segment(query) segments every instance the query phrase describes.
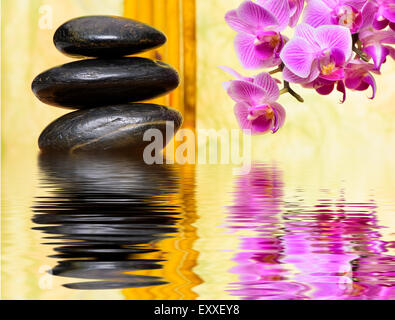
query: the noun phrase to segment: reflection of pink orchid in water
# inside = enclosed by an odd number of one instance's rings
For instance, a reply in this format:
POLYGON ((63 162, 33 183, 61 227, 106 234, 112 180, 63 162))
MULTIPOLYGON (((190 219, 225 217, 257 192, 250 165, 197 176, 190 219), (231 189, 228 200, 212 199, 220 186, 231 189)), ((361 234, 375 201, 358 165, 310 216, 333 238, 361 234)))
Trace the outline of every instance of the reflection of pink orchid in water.
POLYGON ((386 243, 380 240, 378 229, 374 203, 348 203, 344 201, 321 200, 315 206, 297 210, 287 216, 288 218, 284 225, 289 232, 284 235, 284 258, 280 260, 284 263, 290 263, 299 270, 293 279, 299 282, 308 284, 314 290, 311 294, 313 299, 390 299, 394 297, 395 290, 387 288, 392 282, 389 277, 388 269, 394 268, 394 259, 384 254, 386 243), (369 267, 370 272, 360 272, 364 267, 375 263, 379 258, 384 264, 369 267))
POLYGON ((362 24, 362 15, 361 10, 366 0, 309 0, 304 13, 303 20, 311 26, 316 27, 323 25, 340 25, 349 28, 352 33, 358 32, 362 24))
POLYGON ((235 114, 240 126, 244 130, 249 130, 252 135, 265 133, 271 130, 274 134, 283 124, 285 119, 285 110, 280 104, 276 102, 280 94, 278 86, 275 80, 267 73, 262 73, 252 78, 243 77, 233 71, 230 71, 241 80, 233 80, 223 83, 229 95, 236 103, 234 110, 235 114))
POLYGON ((229 271, 239 275, 241 281, 231 284, 229 290, 231 294, 245 299, 286 299, 305 298, 304 293, 309 289, 305 285, 286 280, 287 267, 280 262, 284 248, 281 239, 278 235, 282 234, 281 207, 283 195, 281 173, 274 167, 258 164, 254 164, 249 174, 241 177, 237 182, 235 189, 236 200, 234 205, 229 208, 229 220, 230 228, 234 230, 245 230, 255 231, 256 235, 242 237, 240 251, 236 254, 234 259, 238 264, 229 271))
POLYGON ((236 183, 234 195, 234 204, 228 208, 228 226, 240 239, 240 247, 233 260, 238 264, 229 271, 238 274, 239 281, 230 284, 228 290, 232 295, 246 299, 395 299, 394 281, 395 258, 385 253, 390 243, 382 241, 375 214, 376 206, 373 202, 348 203, 342 198, 338 200, 322 199, 313 205, 297 199, 285 199, 281 174, 277 168, 254 163, 249 175, 241 176, 236 183))
POLYGON ((395 59, 395 49, 388 45, 391 44, 391 45, 395 44, 395 33, 389 30, 383 31, 375 31, 371 27, 360 32, 359 37, 363 46, 363 51, 368 54, 372 58, 374 63, 377 70, 380 70, 382 64, 385 62, 388 55, 395 59))
POLYGON ((375 29, 380 30, 385 28, 389 25, 391 29, 395 30, 395 5, 394 0, 368 0, 362 10, 363 20, 364 18, 363 26, 373 26, 375 29))
POLYGON ((235 48, 243 67, 251 69, 263 67, 271 67, 281 64, 279 54, 284 44, 284 37, 279 33, 285 29, 289 22, 290 14, 288 0, 269 0, 267 1, 262 1, 258 4, 251 1, 246 1, 241 4, 238 9, 229 11, 226 15, 225 19, 229 26, 238 32, 235 41, 235 48))

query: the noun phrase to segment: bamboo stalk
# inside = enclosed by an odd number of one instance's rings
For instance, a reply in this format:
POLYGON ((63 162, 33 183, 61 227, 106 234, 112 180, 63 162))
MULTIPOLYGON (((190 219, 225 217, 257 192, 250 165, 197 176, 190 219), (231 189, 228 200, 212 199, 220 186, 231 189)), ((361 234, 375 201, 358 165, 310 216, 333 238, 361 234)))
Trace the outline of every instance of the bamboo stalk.
POLYGON ((173 66, 179 72, 180 78, 180 84, 178 88, 165 97, 160 97, 147 102, 169 105, 182 113, 184 117, 184 127, 194 129, 195 127, 196 103, 196 19, 195 11, 196 7, 195 0, 124 0, 124 15, 131 18, 153 26, 165 33, 168 39, 165 45, 161 47, 138 55, 152 59, 161 60, 173 66))
POLYGON ((183 73, 184 85, 184 100, 184 127, 194 129, 195 127, 196 103, 196 7, 195 0, 183 0, 183 54, 184 58, 183 65, 184 75, 183 73))

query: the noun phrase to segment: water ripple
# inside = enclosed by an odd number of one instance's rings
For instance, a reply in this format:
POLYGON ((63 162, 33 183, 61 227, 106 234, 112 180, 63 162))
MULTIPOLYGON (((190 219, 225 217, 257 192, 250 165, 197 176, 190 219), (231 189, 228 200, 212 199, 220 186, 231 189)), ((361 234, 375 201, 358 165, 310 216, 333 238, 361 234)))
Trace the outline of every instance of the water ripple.
POLYGON ((42 231, 45 244, 54 246, 54 254, 50 257, 58 259, 57 265, 50 271, 53 275, 77 279, 90 280, 63 284, 65 287, 76 289, 113 289, 160 285, 168 283, 161 278, 154 276, 130 274, 135 271, 161 269, 163 260, 150 258, 150 253, 158 252, 155 243, 177 232, 180 209, 177 204, 172 204, 168 199, 179 190, 178 177, 174 167, 160 166, 148 166, 143 163, 121 156, 66 156, 41 154, 39 160, 42 177, 40 186, 51 192, 49 196, 37 197, 33 208, 34 214, 32 220, 36 225, 33 229, 42 231))
POLYGON ((388 248, 394 244, 382 240, 379 232, 381 228, 376 217, 377 204, 372 198, 364 202, 348 202, 344 195, 344 190, 340 190, 338 198, 321 198, 312 203, 307 203, 300 196, 304 189, 295 190, 300 194, 298 198, 286 199, 284 195, 284 185, 281 171, 276 167, 256 163, 248 175, 241 176, 236 182, 233 195, 235 203, 227 208, 228 215, 227 227, 238 232, 240 240, 240 248, 233 260, 238 264, 229 271, 238 274, 240 281, 231 283, 228 290, 232 295, 245 299, 393 299, 395 295, 395 257, 387 254, 388 248))

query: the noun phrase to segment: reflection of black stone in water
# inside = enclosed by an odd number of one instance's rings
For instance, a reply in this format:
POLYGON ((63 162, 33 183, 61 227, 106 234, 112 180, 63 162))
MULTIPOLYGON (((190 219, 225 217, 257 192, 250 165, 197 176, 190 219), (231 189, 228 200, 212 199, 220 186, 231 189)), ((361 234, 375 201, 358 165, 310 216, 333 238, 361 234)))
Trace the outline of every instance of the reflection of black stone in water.
POLYGON ((41 154, 39 161, 42 176, 40 185, 51 192, 51 196, 36 198, 33 222, 43 226, 33 227, 48 235, 44 238, 51 241, 46 243, 55 245, 55 254, 50 257, 61 259, 51 271, 54 275, 82 279, 91 279, 95 281, 64 284, 65 287, 76 289, 100 289, 127 288, 159 285, 167 283, 160 277, 125 274, 132 271, 159 269, 163 260, 156 260, 145 258, 145 254, 157 251, 153 244, 177 231, 176 223, 178 219, 176 215, 180 213, 179 208, 175 205, 166 204, 166 198, 178 191, 178 178, 174 166, 150 166, 136 160, 121 156, 100 155, 102 156, 85 155, 73 156, 41 154))

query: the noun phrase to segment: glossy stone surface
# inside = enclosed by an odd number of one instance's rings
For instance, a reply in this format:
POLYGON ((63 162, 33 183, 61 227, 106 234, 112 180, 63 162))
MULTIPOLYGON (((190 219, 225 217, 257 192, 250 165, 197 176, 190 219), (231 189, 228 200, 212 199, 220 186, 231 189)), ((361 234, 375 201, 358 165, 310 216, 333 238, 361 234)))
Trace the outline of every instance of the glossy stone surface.
POLYGON ((108 59, 89 59, 76 61, 52 68, 40 74, 33 80, 32 89, 36 96, 44 103, 56 106, 78 109, 140 101, 157 97, 165 94, 176 88, 179 83, 179 78, 176 70, 163 62, 136 57, 108 59))
POLYGON ((166 42, 166 36, 158 30, 152 27, 137 21, 123 17, 109 16, 86 16, 73 19, 61 25, 56 31, 53 38, 54 43, 58 50, 67 55, 74 57, 118 57, 138 53, 161 46, 166 42))
POLYGON ((39 146, 42 151, 51 152, 64 152, 73 153, 83 151, 95 151, 124 150, 136 155, 140 155, 145 146, 151 143, 151 141, 143 141, 143 136, 146 130, 151 129, 157 129, 161 131, 165 142, 172 138, 172 136, 166 136, 166 121, 172 121, 174 125, 174 133, 178 130, 182 123, 182 116, 178 111, 162 106, 151 104, 130 103, 132 104, 115 105, 85 110, 80 110, 66 114, 54 121, 46 127, 39 137, 39 146))

